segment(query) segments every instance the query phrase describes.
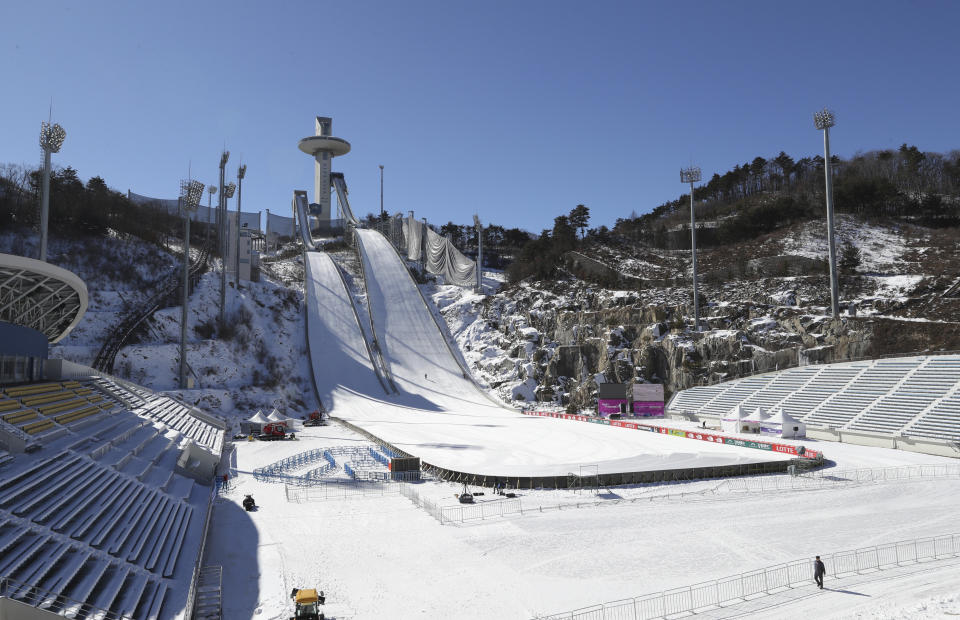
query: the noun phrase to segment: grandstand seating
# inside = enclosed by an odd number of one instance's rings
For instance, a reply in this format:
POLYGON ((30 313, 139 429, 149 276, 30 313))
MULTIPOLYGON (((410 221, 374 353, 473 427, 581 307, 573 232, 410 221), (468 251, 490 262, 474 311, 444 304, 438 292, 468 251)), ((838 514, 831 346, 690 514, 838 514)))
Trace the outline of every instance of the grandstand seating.
POLYGON ((123 403, 114 396, 97 389, 93 382, 63 381, 4 388, 0 403, 0 419, 33 437, 40 438, 59 429, 112 410, 123 403))
POLYGON ((224 436, 224 430, 192 416, 190 408, 168 397, 162 396, 154 396, 146 405, 136 411, 139 414, 155 420, 167 427, 177 431, 217 454, 222 451, 224 436))
POLYGON ((721 417, 739 404, 749 409, 761 406, 768 408, 782 408, 784 412, 809 424, 845 429, 900 434, 960 441, 960 355, 941 355, 882 359, 867 361, 801 367, 739 379, 718 385, 692 388, 679 392, 669 404, 668 411, 721 417))
POLYGON ((718 395, 701 409, 705 412, 721 416, 749 398, 772 381, 774 376, 770 374, 763 374, 750 377, 730 384, 727 390, 718 395))
POLYGON ((70 617, 89 618, 125 617, 166 620, 182 616, 186 592, 181 586, 190 574, 211 489, 175 472, 180 452, 180 433, 220 453, 224 431, 191 414, 191 409, 170 399, 106 379, 79 382, 63 381, 2 389, 0 420, 32 436, 43 437, 41 453, 16 455, 0 452, 0 576, 7 579, 6 595, 70 617), (136 408, 117 407, 122 402, 133 402, 136 408))

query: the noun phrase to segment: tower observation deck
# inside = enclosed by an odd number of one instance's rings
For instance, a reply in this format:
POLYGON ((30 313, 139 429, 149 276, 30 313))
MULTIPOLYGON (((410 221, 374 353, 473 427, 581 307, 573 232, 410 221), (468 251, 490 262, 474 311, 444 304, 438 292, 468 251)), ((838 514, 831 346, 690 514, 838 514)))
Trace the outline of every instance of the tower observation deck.
POLYGON ((315 173, 314 202, 319 206, 319 212, 313 214, 323 223, 329 224, 332 218, 331 209, 331 172, 332 158, 346 154, 350 151, 350 144, 345 140, 332 136, 332 118, 317 116, 315 127, 315 135, 306 137, 299 141, 298 146, 300 150, 314 157, 315 161, 315 173))

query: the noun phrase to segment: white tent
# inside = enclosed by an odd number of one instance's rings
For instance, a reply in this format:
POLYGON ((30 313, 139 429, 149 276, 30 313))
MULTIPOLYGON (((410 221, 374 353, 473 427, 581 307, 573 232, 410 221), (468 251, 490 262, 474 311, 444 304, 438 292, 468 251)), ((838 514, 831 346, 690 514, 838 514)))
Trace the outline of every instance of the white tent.
POLYGON ((248 434, 255 432, 259 433, 262 429, 263 426, 271 421, 268 417, 264 415, 262 411, 258 410, 255 415, 248 419, 241 422, 241 431, 248 434))
POLYGON ((735 433, 745 432, 742 430, 746 422, 747 415, 742 405, 738 405, 725 414, 721 423, 721 428, 722 432, 735 433))
POLYGON ((754 411, 747 416, 747 421, 751 423, 752 426, 762 427, 764 423, 770 416, 765 408, 759 405, 754 411))
POLYGON ((805 424, 794 418, 779 408, 763 421, 761 425, 761 432, 772 434, 787 438, 800 438, 805 437, 805 424))
POLYGON ((284 416, 275 408, 271 412, 267 418, 268 422, 278 422, 289 426, 290 420, 284 416))

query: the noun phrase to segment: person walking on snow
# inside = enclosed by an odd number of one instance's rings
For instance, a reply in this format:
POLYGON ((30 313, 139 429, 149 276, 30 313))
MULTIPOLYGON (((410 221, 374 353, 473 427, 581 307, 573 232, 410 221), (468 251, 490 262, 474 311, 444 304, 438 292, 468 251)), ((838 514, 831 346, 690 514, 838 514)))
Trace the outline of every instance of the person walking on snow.
POLYGON ((820 556, 816 556, 814 567, 814 575, 815 581, 820 589, 823 589, 823 580, 825 573, 825 564, 821 561, 820 556))

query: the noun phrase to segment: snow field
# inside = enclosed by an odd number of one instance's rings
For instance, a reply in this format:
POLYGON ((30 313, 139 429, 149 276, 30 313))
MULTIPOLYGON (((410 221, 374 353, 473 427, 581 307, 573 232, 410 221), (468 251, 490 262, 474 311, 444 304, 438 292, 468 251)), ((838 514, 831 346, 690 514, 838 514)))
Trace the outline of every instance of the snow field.
MULTIPOLYGON (((262 483, 241 472, 216 507, 206 563, 224 565, 224 618, 286 618, 291 610, 287 596, 292 587, 319 587, 327 592, 329 618, 529 618, 727 576, 809 556, 893 541, 953 532, 960 501, 960 479, 868 484, 823 490, 744 495, 728 501, 683 501, 626 503, 613 499, 653 493, 702 490, 717 481, 612 489, 600 497, 588 491, 519 491, 525 515, 445 526, 401 496, 369 497, 298 504, 286 502, 282 485, 262 483), (252 493, 261 509, 247 514, 238 507, 245 493, 252 493), (540 512, 532 507, 551 503, 571 508, 540 512)), ((364 440, 339 426, 298 429, 298 442, 238 442, 232 467, 246 472, 293 454, 319 447, 365 444, 364 440)), ((414 486, 420 495, 453 505, 459 486, 428 481, 414 486)), ((844 604, 866 604, 852 595, 837 601, 819 597, 824 604, 813 609, 843 617, 844 604)), ((786 606, 771 617, 798 617, 786 606)), ((956 585, 959 571, 941 577, 956 585)))

